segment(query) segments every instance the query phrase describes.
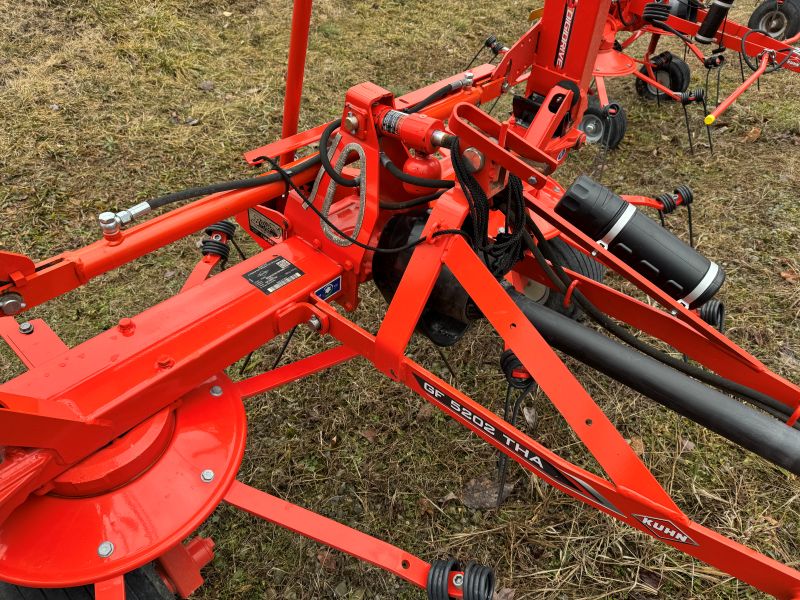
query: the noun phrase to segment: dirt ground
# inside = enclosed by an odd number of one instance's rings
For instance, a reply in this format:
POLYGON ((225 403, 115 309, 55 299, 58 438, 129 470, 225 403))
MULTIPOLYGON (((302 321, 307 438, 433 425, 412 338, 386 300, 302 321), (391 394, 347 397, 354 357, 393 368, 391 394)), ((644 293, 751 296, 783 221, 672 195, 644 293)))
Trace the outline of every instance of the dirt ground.
MULTIPOLYGON (((246 176, 240 153, 278 138, 291 1, 144 0, 0 1, 0 247, 39 259, 98 239, 95 215, 184 187, 246 176)), ((255 399, 249 404, 250 438, 240 479, 431 559, 451 554, 495 566, 507 599, 616 598, 760 598, 747 586, 571 500, 513 465, 508 472, 514 491, 500 510, 470 510, 461 500, 467 482, 494 473, 497 457, 489 447, 359 361, 255 399)), ((729 277, 720 295, 728 307, 728 335, 782 375, 800 382, 800 143, 799 78, 788 73, 768 76, 758 91, 750 91, 716 126, 713 156, 703 138, 700 109, 690 107, 698 148, 693 157, 688 151, 681 107, 641 101, 630 78, 611 81, 609 94, 627 109, 630 130, 619 150, 609 153, 603 181, 619 193, 658 194, 685 182, 695 190, 694 217, 699 249, 724 267, 729 277)), ((316 2, 301 126, 312 127, 339 114, 344 92, 352 85, 369 79, 399 94, 460 71, 488 34, 510 43, 528 28, 527 14, 537 4, 516 1, 322 0, 316 2)), ((676 501, 696 520, 796 567, 800 566, 800 481, 795 477, 590 371, 569 363, 676 501)), ((424 594, 377 570, 228 508, 220 508, 200 531, 215 538, 218 552, 199 599, 422 598, 424 594)), ((149 256, 33 312, 74 345, 178 291, 198 256, 199 234, 149 256)), ((501 343, 484 322, 447 354, 460 388, 496 411, 502 408, 504 382, 497 366, 501 343)), ((521 426, 565 457, 587 465, 584 450, 541 394, 526 404, 532 419, 521 426)), ((369 285, 355 319, 373 331, 385 304, 369 285)), ((596 147, 576 153, 557 177, 565 184, 596 165, 596 147)), ((409 353, 441 374, 445 368, 430 343, 416 338, 409 353)), ((286 357, 299 358, 322 344, 312 333, 300 330, 286 357)), ((6 348, 0 351, 0 378, 9 378, 22 368, 6 348)), ((723 96, 739 81, 739 63, 733 56, 722 75, 723 96)), ((249 373, 270 366, 280 340, 258 352, 249 373)), ((668 225, 685 237, 685 211, 669 216, 668 225)), ((704 85, 704 71, 694 64, 692 88, 704 85)), ((756 4, 744 0, 735 12, 744 20, 756 4)))

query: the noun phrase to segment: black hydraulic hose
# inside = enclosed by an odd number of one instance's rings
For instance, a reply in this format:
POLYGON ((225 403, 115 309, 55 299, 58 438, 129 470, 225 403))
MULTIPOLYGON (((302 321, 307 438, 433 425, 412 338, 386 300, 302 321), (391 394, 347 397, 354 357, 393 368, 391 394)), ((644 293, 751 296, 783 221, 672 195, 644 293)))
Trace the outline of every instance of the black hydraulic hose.
MULTIPOLYGON (((748 39, 752 34, 757 33, 770 37, 766 31, 761 29, 752 29, 743 36, 742 35, 740 53, 745 62, 752 71, 756 71, 759 67, 760 60, 755 62, 751 62, 750 57, 747 53, 746 48, 746 43, 748 39)), ((769 67, 764 71, 764 75, 782 69, 792 56, 794 49, 790 47, 788 48, 774 50, 775 53, 782 52, 786 52, 786 55, 783 59, 769 67)))
POLYGON ((663 364, 582 325, 578 322, 539 304, 510 287, 508 294, 548 343, 583 363, 605 374, 636 391, 717 433, 794 474, 800 474, 800 432, 723 394, 679 373, 663 364))
MULTIPOLYGON (((786 419, 791 415, 791 410, 785 404, 758 391, 680 360, 644 342, 616 323, 596 308, 579 290, 575 288, 572 297, 585 313, 593 320, 610 333, 634 348, 656 360, 689 376, 749 401, 776 417, 786 419)), ((536 225, 529 219, 529 224, 539 244, 534 243, 527 231, 523 236, 523 240, 547 275, 561 293, 565 293, 572 281, 560 266, 556 258, 550 250, 547 242, 536 225), (553 264, 552 268, 548 265, 547 259, 553 264)), ((793 427, 800 430, 800 421, 793 427)))
POLYGON ((379 207, 384 210, 403 210, 420 206, 426 205, 442 196, 445 191, 439 191, 434 193, 403 202, 390 202, 381 200, 379 203, 379 207))
POLYGON ((322 166, 328 176, 332 179, 339 185, 347 187, 357 187, 361 184, 359 179, 349 179, 342 176, 332 165, 328 156, 328 145, 330 137, 334 130, 341 126, 342 119, 338 119, 330 123, 323 131, 320 138, 319 147, 322 166))
MULTIPOLYGON (((256 187, 280 181, 285 177, 278 172, 274 171, 262 176, 238 180, 229 181, 186 189, 146 201, 153 210, 178 201, 195 198, 219 192, 256 187)), ((294 176, 319 164, 320 156, 316 155, 286 170, 290 176, 294 176)))
POLYGON ((411 106, 401 110, 401 111, 409 114, 418 112, 433 103, 445 97, 462 86, 461 82, 448 84, 437 90, 419 102, 411 106))
POLYGON ((386 154, 381 153, 380 157, 381 165, 385 167, 393 176, 403 182, 418 186, 438 189, 443 188, 452 188, 455 184, 454 180, 432 179, 417 177, 406 173, 396 166, 386 154))

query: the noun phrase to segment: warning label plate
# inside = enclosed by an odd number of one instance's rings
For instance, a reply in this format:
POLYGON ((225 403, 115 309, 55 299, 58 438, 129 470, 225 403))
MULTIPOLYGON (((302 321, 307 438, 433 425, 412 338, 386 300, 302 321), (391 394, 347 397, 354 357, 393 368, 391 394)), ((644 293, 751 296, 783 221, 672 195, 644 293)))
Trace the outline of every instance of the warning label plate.
POLYGON ((245 279, 266 294, 272 293, 294 281, 305 274, 289 261, 282 257, 278 256, 261 266, 244 274, 245 279))
POLYGON ((284 232, 280 224, 275 222, 268 216, 251 207, 248 211, 249 226, 251 231, 267 242, 274 245, 283 240, 284 232))

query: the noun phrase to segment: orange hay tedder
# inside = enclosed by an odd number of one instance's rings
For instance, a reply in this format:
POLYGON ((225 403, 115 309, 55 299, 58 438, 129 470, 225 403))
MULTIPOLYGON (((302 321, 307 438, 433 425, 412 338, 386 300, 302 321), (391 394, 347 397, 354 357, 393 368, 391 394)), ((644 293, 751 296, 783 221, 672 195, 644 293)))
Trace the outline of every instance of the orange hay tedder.
POLYGON ((678 37, 701 61, 708 61, 697 41, 743 53, 754 74, 709 116, 712 122, 747 86, 772 69, 800 70, 800 53, 788 43, 728 21, 729 0, 714 0, 706 7, 683 0, 546 0, 540 19, 511 47, 487 40, 498 64, 484 64, 400 97, 369 81, 352 87, 344 97, 340 119, 298 134, 297 126, 311 11, 311 0, 298 0, 294 5, 282 139, 245 154, 248 164, 267 168, 260 176, 185 190, 99 216, 102 240, 39 262, 19 254, 0 251, 0 333, 29 370, 0 386, 0 581, 0 599, 39 598, 102 599, 187 597, 203 583, 200 569, 213 558, 213 541, 199 538, 184 542, 222 502, 371 563, 427 591, 429 599, 490 600, 495 580, 492 568, 454 559, 429 561, 259 490, 236 478, 245 450, 246 399, 360 356, 563 493, 779 598, 800 600, 800 572, 696 523, 672 499, 556 353, 563 352, 796 475, 800 472, 800 390, 721 334, 722 306, 713 297, 724 281, 723 269, 645 215, 640 206, 666 212, 691 203, 692 191, 684 185, 657 198, 617 195, 584 174, 565 187, 550 176, 589 135, 579 127, 594 95, 593 114, 607 126, 622 118, 620 107, 607 100, 601 75, 623 65, 654 90, 687 104, 700 95, 672 89, 657 75, 673 64, 670 56, 651 57, 660 36, 678 37), (406 348, 415 329, 440 346, 454 345, 476 319, 488 320, 506 344, 498 366, 522 397, 539 386, 605 472, 602 476, 575 466, 514 427, 514 416, 495 414, 407 357, 406 348), (178 294, 71 349, 41 320, 24 321, 24 312, 75 289, 92 279, 205 228, 202 259, 178 294), (337 347, 235 382, 225 368, 299 324, 338 341, 337 347), (359 304, 360 287, 373 280, 389 305, 378 331, 367 331, 344 316, 359 304), (236 227, 232 216, 262 250, 223 270, 236 227), (609 268, 653 300, 646 303, 600 282, 609 268), (501 123, 480 107, 513 92, 513 113, 501 123), (651 35, 650 52, 640 63, 622 54, 630 40, 651 35), (630 332, 635 328, 691 358, 681 361, 630 332))

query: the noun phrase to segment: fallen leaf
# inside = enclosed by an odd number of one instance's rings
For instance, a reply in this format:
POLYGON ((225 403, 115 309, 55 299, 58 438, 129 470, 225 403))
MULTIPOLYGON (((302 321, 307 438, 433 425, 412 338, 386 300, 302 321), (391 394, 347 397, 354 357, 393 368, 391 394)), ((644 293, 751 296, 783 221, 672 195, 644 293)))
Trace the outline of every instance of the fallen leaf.
POLYGON ((744 137, 745 142, 753 142, 757 140, 762 134, 762 130, 757 127, 753 127, 744 137))
POLYGON ((215 84, 211 81, 202 81, 198 86, 199 89, 203 91, 211 91, 215 89, 215 84))
POLYGON ((535 429, 537 422, 537 413, 534 407, 523 407, 523 415, 526 422, 531 429, 535 429))
POLYGON ((790 283, 797 283, 800 279, 800 273, 793 271, 783 271, 779 273, 782 278, 790 283))
POLYGON ((442 497, 439 502, 442 504, 445 504, 452 501, 458 500, 458 496, 454 493, 453 492, 449 492, 446 496, 442 497))
POLYGON ((228 11, 223 11, 222 14, 225 17, 230 17, 234 14, 232 12, 228 11))
POLYGON ((366 439, 371 443, 375 442, 378 436, 378 432, 373 429, 367 429, 360 432, 360 435, 366 439))
POLYGON ((424 516, 433 516, 434 512, 430 501, 426 498, 420 498, 417 503, 420 510, 420 513, 424 516))
POLYGON ((514 600, 516 592, 516 590, 509 588, 501 588, 500 590, 496 591, 493 597, 493 600, 514 600))
POLYGON ((695 443, 690 440, 685 439, 681 439, 681 452, 689 452, 693 451, 696 447, 695 443))
POLYGON ((655 591, 659 589, 662 579, 660 575, 651 571, 645 570, 644 569, 639 572, 639 580, 641 583, 655 591))
POLYGON ((643 440, 639 437, 634 437, 630 439, 629 443, 635 454, 640 457, 644 455, 645 449, 643 440))
POLYGON ((334 572, 337 568, 337 562, 336 558, 331 549, 322 549, 317 553, 316 557, 321 566, 325 571, 330 572, 334 572))
POLYGON ((341 581, 334 589, 334 593, 336 597, 343 598, 348 594, 348 587, 345 581, 341 581))
MULTIPOLYGON (((498 504, 498 485, 491 476, 483 476, 467 482, 462 495, 462 503, 469 508, 476 510, 482 510, 496 508, 498 504)), ((501 503, 507 499, 515 487, 515 483, 506 483, 502 492, 500 500, 501 503)))

